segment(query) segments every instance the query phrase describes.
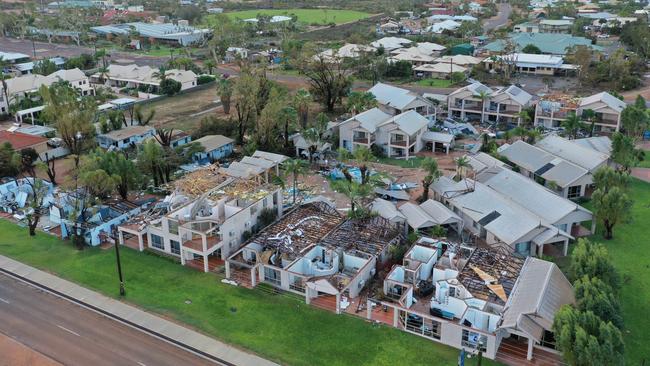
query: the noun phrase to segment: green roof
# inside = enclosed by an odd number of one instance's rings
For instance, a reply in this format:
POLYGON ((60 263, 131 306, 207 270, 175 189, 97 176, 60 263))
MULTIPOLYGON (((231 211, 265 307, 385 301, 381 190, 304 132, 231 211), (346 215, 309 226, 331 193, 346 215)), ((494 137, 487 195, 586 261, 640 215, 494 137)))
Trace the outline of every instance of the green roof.
MULTIPOLYGON (((567 49, 576 46, 582 45, 587 46, 596 51, 602 51, 602 47, 593 45, 590 39, 582 37, 577 37, 566 34, 546 33, 512 33, 507 37, 516 45, 517 51, 521 51, 525 47, 530 44, 535 45, 545 54, 563 55, 567 53, 567 49)), ((502 52, 505 46, 505 40, 497 40, 486 45, 485 49, 494 52, 502 52)))

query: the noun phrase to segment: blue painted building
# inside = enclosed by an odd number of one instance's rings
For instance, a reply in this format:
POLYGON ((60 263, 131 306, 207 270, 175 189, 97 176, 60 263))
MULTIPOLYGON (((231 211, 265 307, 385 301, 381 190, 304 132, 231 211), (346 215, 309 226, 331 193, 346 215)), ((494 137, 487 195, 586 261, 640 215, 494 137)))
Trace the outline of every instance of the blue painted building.
POLYGON ((212 162, 229 156, 232 154, 234 146, 234 140, 222 135, 207 135, 195 141, 201 145, 205 151, 194 154, 193 159, 195 162, 204 163, 212 162))
POLYGON ((155 128, 148 126, 142 126, 136 125, 134 126, 130 126, 103 134, 97 136, 97 140, 100 147, 107 149, 112 147, 118 149, 123 149, 140 144, 146 139, 155 136, 155 128))

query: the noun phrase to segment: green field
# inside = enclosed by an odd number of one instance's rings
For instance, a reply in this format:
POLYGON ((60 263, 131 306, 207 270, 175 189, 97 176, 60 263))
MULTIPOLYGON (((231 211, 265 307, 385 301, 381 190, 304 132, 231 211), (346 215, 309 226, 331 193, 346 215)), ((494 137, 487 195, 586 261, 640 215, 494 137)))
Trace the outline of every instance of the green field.
POLYGON ((296 15, 298 22, 309 24, 319 24, 323 25, 331 23, 339 24, 352 22, 369 17, 370 14, 358 11, 334 9, 297 9, 270 9, 250 10, 226 13, 224 13, 232 19, 243 19, 254 18, 259 14, 271 16, 279 15, 292 16, 296 15))
POLYGON ((645 159, 637 164, 637 167, 648 168, 650 168, 650 150, 645 150, 645 159))
POLYGON ((444 79, 437 79, 428 78, 428 79, 417 80, 416 84, 422 86, 427 86, 441 88, 445 88, 449 87, 453 84, 450 80, 444 79))
MULTIPOLYGON (((458 350, 385 326, 374 325, 354 316, 338 315, 306 305, 301 298, 284 294, 273 294, 259 290, 250 290, 220 283, 218 276, 189 269, 169 259, 125 248, 121 252, 127 292, 126 300, 144 309, 185 323, 211 336, 237 346, 248 349, 271 360, 288 365, 425 365, 450 366, 457 365, 458 350)), ((27 229, 0 219, 0 253, 36 267, 48 271, 114 298, 119 296, 114 251, 95 248, 77 251, 68 243, 41 232, 35 237, 28 237, 27 229)), ((468 366, 476 365, 476 358, 465 361, 468 366)), ((482 365, 495 365, 485 359, 482 365)))
MULTIPOLYGON (((623 334, 626 351, 626 365, 641 365, 650 360, 650 330, 650 318, 647 313, 650 308, 650 231, 647 226, 650 221, 650 184, 637 179, 633 179, 628 193, 634 202, 631 212, 633 221, 629 223, 618 225, 614 228, 614 239, 607 241, 602 238, 602 225, 597 229, 597 233, 591 240, 603 243, 607 248, 614 263, 623 277, 623 285, 619 295, 625 323, 623 334)), ((592 208, 587 203, 586 208, 592 208)))

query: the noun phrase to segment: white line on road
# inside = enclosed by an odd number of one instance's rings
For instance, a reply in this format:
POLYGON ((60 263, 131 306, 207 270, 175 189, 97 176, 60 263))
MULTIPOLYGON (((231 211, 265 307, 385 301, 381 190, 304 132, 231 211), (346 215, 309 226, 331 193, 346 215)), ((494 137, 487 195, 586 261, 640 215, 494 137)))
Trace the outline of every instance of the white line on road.
POLYGON ((59 326, 59 328, 72 334, 80 337, 81 336, 77 333, 60 325, 57 325, 58 328, 59 326))
POLYGON ((2 298, 0 298, 0 301, 5 303, 7 304, 11 303, 9 301, 2 298))
POLYGON ((147 365, 141 362, 137 362, 138 364, 138 365, 142 366, 146 366, 147 365))

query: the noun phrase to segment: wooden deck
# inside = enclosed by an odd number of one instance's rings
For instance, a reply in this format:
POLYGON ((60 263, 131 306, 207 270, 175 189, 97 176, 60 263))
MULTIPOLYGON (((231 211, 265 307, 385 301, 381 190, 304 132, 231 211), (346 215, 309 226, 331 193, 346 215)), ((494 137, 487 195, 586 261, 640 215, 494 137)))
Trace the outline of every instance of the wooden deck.
POLYGON ((240 286, 251 289, 254 287, 252 285, 250 269, 237 269, 232 266, 230 268, 230 279, 238 283, 240 286))
MULTIPOLYGON (((209 256, 208 259, 208 270, 211 272, 215 272, 219 268, 223 266, 225 262, 221 258, 209 256)), ((198 259, 188 260, 185 262, 186 266, 202 271, 204 271, 204 264, 202 258, 196 258, 198 259)))
POLYGON ((310 304, 316 307, 326 310, 334 312, 336 312, 336 296, 332 295, 322 295, 315 298, 311 299, 310 304))
POLYGON ((529 361, 526 359, 527 355, 527 343, 511 339, 504 339, 501 343, 496 356, 496 360, 507 365, 514 366, 564 366, 565 364, 562 360, 561 356, 547 351, 535 348, 533 351, 533 359, 529 361))

